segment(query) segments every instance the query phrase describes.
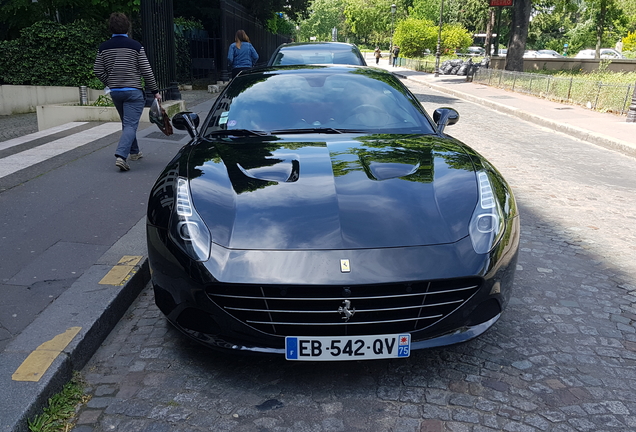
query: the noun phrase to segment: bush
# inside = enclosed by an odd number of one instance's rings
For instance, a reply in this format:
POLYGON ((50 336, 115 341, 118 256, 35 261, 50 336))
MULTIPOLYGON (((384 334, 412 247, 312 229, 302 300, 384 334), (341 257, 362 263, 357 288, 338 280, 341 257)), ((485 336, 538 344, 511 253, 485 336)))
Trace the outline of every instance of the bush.
POLYGON ((636 32, 632 33, 629 33, 626 37, 622 39, 623 47, 623 51, 636 51, 636 32))
POLYGON ((400 56, 405 57, 418 57, 423 55, 426 49, 433 51, 435 49, 437 37, 436 28, 431 20, 409 18, 398 23, 394 33, 394 44, 400 46, 400 56))
POLYGON ((469 32, 460 24, 455 23, 451 24, 445 24, 442 28, 442 33, 441 37, 442 43, 442 48, 445 50, 455 51, 463 50, 469 47, 473 40, 469 32))
MULTIPOLYGON (((402 21, 398 24, 394 34, 394 43, 400 47, 400 55, 406 57, 419 57, 424 55, 426 50, 432 52, 436 51, 438 28, 431 20, 410 18, 402 21)), ((446 24, 442 27, 441 42, 441 51, 446 52, 465 49, 472 44, 472 38, 469 32, 460 24, 446 24)))
POLYGON ((0 42, 0 82, 17 85, 79 86, 83 85, 97 89, 104 87, 93 74, 93 67, 99 44, 109 37, 104 24, 90 21, 78 21, 65 25, 50 21, 42 21, 21 30, 21 36, 15 40, 0 42))

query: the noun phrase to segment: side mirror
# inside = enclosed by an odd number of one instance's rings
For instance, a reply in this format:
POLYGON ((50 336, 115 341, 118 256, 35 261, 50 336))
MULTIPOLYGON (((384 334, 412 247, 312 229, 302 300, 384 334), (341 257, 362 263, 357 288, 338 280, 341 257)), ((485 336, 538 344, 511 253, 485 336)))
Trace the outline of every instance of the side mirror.
POLYGON ((172 121, 173 127, 180 130, 187 130, 190 136, 193 138, 198 135, 198 127, 200 122, 200 118, 196 113, 188 112, 179 112, 173 116, 172 121))
POLYGON ((459 114, 455 109, 447 107, 443 107, 435 110, 433 114, 433 121, 437 124, 439 132, 442 134, 446 126, 453 125, 458 122, 459 118, 459 114))

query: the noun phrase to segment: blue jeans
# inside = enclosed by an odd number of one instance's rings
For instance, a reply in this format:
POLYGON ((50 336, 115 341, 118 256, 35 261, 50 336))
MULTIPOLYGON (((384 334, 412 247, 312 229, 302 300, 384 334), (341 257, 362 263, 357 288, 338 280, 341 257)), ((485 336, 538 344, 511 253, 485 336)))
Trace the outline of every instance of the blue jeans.
POLYGON ((135 154, 139 153, 139 148, 136 136, 138 126, 145 104, 145 99, 144 92, 138 88, 134 90, 111 91, 110 95, 122 121, 122 133, 115 155, 126 159, 129 154, 135 154))

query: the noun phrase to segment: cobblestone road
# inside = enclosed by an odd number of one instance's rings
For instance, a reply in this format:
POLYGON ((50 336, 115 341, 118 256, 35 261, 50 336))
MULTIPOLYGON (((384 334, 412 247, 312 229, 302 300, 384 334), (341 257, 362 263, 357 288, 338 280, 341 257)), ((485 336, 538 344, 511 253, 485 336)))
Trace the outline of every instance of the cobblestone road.
POLYGON ((75 431, 359 431, 444 432, 625 431, 636 430, 636 269, 634 232, 636 177, 634 159, 581 142, 456 99, 429 92, 410 83, 427 108, 454 106, 463 114, 458 124, 447 130, 491 160, 512 184, 522 213, 522 245, 513 295, 509 306, 498 323, 478 339, 458 346, 416 352, 406 360, 316 364, 293 363, 271 358, 230 356, 210 351, 187 340, 168 325, 154 305, 150 289, 146 289, 83 371, 92 400, 81 410, 75 431))

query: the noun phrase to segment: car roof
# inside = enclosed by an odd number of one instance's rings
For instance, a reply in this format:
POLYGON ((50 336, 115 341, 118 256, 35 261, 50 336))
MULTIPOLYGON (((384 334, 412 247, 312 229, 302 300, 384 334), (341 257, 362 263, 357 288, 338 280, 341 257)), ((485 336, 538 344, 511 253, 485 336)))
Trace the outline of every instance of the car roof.
POLYGON ((364 57, 356 45, 348 43, 336 42, 294 42, 280 45, 271 56, 267 65, 274 65, 280 63, 288 65, 297 64, 331 64, 332 62, 338 64, 347 64, 366 65, 364 57), (332 58, 325 57, 330 54, 332 58))
POLYGON ((285 43, 280 45, 276 50, 293 50, 297 49, 302 50, 306 49, 308 47, 320 47, 327 48, 331 50, 350 50, 353 48, 357 50, 357 46, 353 44, 340 42, 295 42, 291 43, 285 43))
POLYGON ((304 73, 312 70, 318 73, 322 72, 327 73, 340 73, 360 69, 371 71, 375 74, 386 75, 392 75, 389 71, 379 68, 361 65, 339 64, 301 64, 299 65, 287 65, 265 66, 258 67, 247 70, 241 72, 241 76, 258 74, 261 75, 276 73, 277 74, 285 74, 304 73))

